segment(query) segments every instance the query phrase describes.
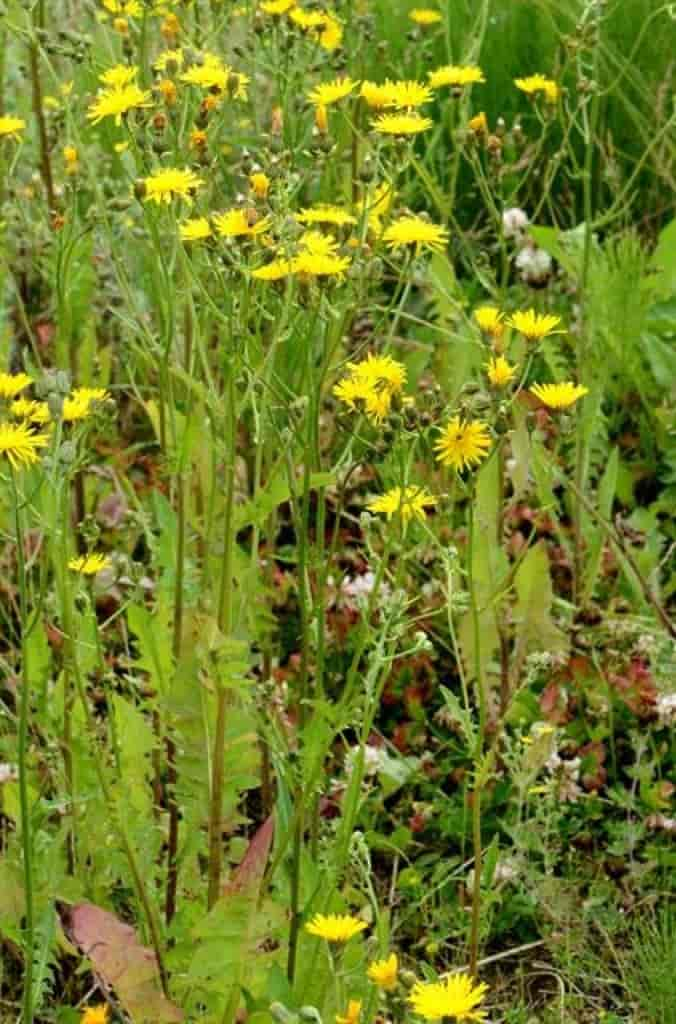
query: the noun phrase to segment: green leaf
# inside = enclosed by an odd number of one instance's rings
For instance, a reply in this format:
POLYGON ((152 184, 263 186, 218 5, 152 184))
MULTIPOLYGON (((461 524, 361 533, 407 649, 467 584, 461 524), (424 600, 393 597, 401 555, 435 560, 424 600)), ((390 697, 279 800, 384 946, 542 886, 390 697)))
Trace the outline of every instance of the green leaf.
POLYGON ((552 620, 551 613, 553 593, 546 546, 544 541, 540 541, 530 549, 518 568, 515 578, 515 586, 517 598, 513 616, 516 635, 514 662, 517 666, 521 666, 528 654, 535 652, 564 650, 566 646, 565 636, 552 620))
MULTIPOLYGON (((601 516, 606 520, 610 518, 617 485, 619 458, 618 449, 614 448, 609 459, 599 486, 598 499, 598 510, 601 516)), ((593 594, 600 570, 605 534, 601 526, 591 527, 591 536, 588 547, 587 567, 584 590, 584 600, 589 600, 593 594)))
POLYGON ((441 686, 442 695, 452 719, 460 725, 467 746, 470 751, 474 751, 476 744, 476 732, 474 722, 470 713, 461 705, 457 695, 445 687, 441 686))
POLYGON ((660 232, 658 244, 653 254, 650 265, 657 272, 658 286, 660 293, 666 297, 676 293, 676 217, 660 232))

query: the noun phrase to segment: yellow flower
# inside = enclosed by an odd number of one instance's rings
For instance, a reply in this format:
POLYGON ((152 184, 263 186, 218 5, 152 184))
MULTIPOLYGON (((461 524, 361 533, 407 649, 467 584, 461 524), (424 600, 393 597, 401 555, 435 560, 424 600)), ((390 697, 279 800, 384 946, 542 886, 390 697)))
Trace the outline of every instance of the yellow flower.
POLYGON ((157 88, 168 107, 175 104, 177 97, 177 88, 175 83, 169 78, 163 78, 157 83, 157 88))
POLYGON ((175 65, 177 70, 183 67, 184 59, 184 54, 181 48, 169 49, 163 52, 154 63, 155 70, 160 71, 166 71, 170 64, 175 65))
POLYGON ((6 115, 0 117, 0 137, 11 137, 16 141, 20 141, 20 135, 25 128, 26 124, 25 120, 12 116, 6 115))
POLYGON ((529 392, 539 399, 543 404, 552 409, 560 409, 569 407, 589 392, 586 387, 569 382, 564 382, 557 384, 535 384, 529 392))
POLYGON ((333 943, 345 943, 367 928, 367 923, 351 915, 324 914, 316 914, 305 926, 307 932, 333 943))
POLYGON ((431 128, 433 123, 430 118, 424 117, 412 112, 413 113, 398 113, 381 115, 372 124, 373 130, 378 134, 402 136, 417 134, 431 128))
POLYGON ((192 149, 201 149, 206 146, 208 139, 207 132, 201 129, 194 129, 190 131, 189 140, 189 144, 192 149))
POLYGON ((414 8, 409 13, 409 19, 416 24, 423 26, 428 26, 439 23, 443 20, 441 13, 436 10, 428 8, 414 8))
POLYGON ((289 13, 290 19, 297 25, 303 29, 312 29, 323 28, 325 21, 325 15, 323 12, 314 10, 305 10, 301 7, 295 6, 289 13))
POLYGON ((206 217, 188 218, 178 226, 181 240, 185 242, 191 242, 203 240, 211 237, 212 233, 208 219, 206 217))
POLYGON ((75 174, 78 169, 78 152, 75 146, 67 145, 63 147, 62 153, 66 167, 67 174, 75 174))
POLYGON ((459 416, 454 416, 441 431, 441 435, 434 445, 437 453, 436 459, 444 465, 449 465, 458 470, 479 464, 486 456, 491 444, 491 440, 485 423, 481 420, 462 422, 459 416))
POLYGON ((350 214, 343 208, 339 206, 330 204, 316 204, 309 208, 305 208, 294 215, 294 219, 298 222, 305 225, 320 224, 328 224, 339 227, 346 225, 353 225, 357 223, 356 218, 350 214))
POLYGON ((501 388, 509 384, 516 374, 516 368, 507 362, 504 356, 501 355, 496 357, 492 357, 485 366, 490 383, 495 387, 501 388))
POLYGON ((261 0, 260 9, 265 13, 278 16, 288 13, 296 4, 296 0, 261 0))
POLYGON ((348 373, 333 389, 334 395, 351 409, 356 410, 361 407, 369 419, 379 424, 389 413, 392 397, 403 389, 406 381, 406 370, 402 364, 388 356, 376 356, 369 354, 366 360, 359 363, 348 363, 348 373))
POLYGON ((128 114, 131 109, 144 108, 151 105, 151 93, 141 89, 135 84, 131 84, 119 89, 107 89, 99 92, 87 111, 87 117, 93 124, 97 124, 105 118, 110 117, 114 118, 116 126, 120 126, 124 115, 128 114))
POLYGON ((348 1003, 348 1008, 345 1015, 336 1015, 335 1020, 337 1024, 358 1024, 362 1007, 362 1001, 350 999, 348 1003))
POLYGON ((377 356, 369 353, 366 359, 358 363, 348 363, 348 369, 355 378, 361 379, 372 385, 381 386, 392 393, 396 393, 402 390, 406 382, 406 370, 404 365, 389 356, 377 356))
MULTIPOLYGON (((396 987, 398 970, 398 959, 396 953, 392 952, 390 956, 384 959, 372 962, 368 968, 367 973, 369 979, 381 989, 385 991, 391 991, 396 987)), ((420 511, 421 518, 424 518, 424 512, 420 511)), ((402 516, 406 513, 402 509, 402 516)))
MULTIPOLYGON (((413 517, 424 520, 425 516, 425 508, 436 506, 436 499, 422 487, 410 486, 403 489, 399 487, 394 487, 384 494, 367 503, 367 509, 374 513, 384 513, 389 521, 395 513, 400 513, 405 527, 413 517)), ((369 971, 369 977, 373 977, 371 972, 373 967, 369 971)), ((395 979, 396 977, 396 962, 395 964, 395 979)), ((384 960, 381 965, 388 963, 384 960)))
POLYGON ((517 88, 528 95, 533 95, 539 92, 543 93, 547 101, 553 103, 557 101, 560 91, 559 87, 556 82, 539 73, 523 78, 518 78, 513 81, 517 88))
POLYGON ((247 96, 248 76, 240 72, 235 72, 230 66, 223 64, 217 55, 208 53, 203 56, 203 63, 194 65, 180 76, 180 80, 185 83, 195 85, 206 90, 216 90, 220 93, 227 93, 235 98, 245 100, 247 96))
POLYGON ((277 281, 286 277, 295 272, 296 268, 295 261, 280 257, 252 271, 251 276, 257 280, 266 281, 277 281))
POLYGON ((446 86, 458 88, 477 83, 485 83, 485 78, 482 69, 475 65, 445 65, 429 73, 430 86, 434 89, 446 86))
POLYGON ((32 378, 24 373, 12 374, 0 373, 0 398, 12 398, 25 388, 32 382, 32 378))
POLYGON ((99 76, 99 80, 107 87, 113 89, 121 89, 135 82, 138 72, 138 68, 125 65, 118 64, 106 70, 99 76))
POLYGON ((23 465, 27 465, 37 462, 39 458, 38 450, 46 446, 49 440, 46 434, 35 434, 26 422, 11 424, 4 423, 0 424, 0 456, 5 456, 8 460, 13 469, 19 469, 23 465))
POLYGON ((249 211, 245 209, 236 208, 214 216, 213 220, 217 233, 222 237, 228 238, 245 237, 254 237, 268 230, 270 226, 270 218, 257 219, 256 210, 249 211))
POLYGON ((360 89, 360 95, 365 101, 370 108, 381 109, 392 105, 391 83, 387 81, 381 84, 375 83, 367 80, 362 82, 360 89))
POLYGON ((418 107, 432 100, 433 96, 432 90, 428 86, 413 80, 407 81, 398 81, 387 83, 391 95, 390 105, 400 108, 405 108, 409 109, 418 107))
POLYGON ((487 132, 488 126, 487 118, 485 112, 481 111, 480 113, 471 118, 468 122, 468 126, 469 130, 476 134, 481 134, 487 132))
POLYGON ((389 248, 394 249, 409 245, 415 245, 418 250, 423 249, 440 252, 444 249, 448 242, 448 232, 444 227, 433 224, 422 218, 414 215, 408 215, 400 218, 392 223, 384 233, 383 238, 389 248))
POLYGON ((414 986, 408 999, 416 1014, 428 1020, 435 1020, 443 1018, 452 1018, 458 1021, 481 1021, 486 1017, 486 1013, 478 1008, 485 996, 488 987, 485 983, 475 984, 470 976, 462 974, 456 974, 441 981, 432 983, 418 982, 414 986))
POLYGON ((107 568, 111 565, 111 560, 109 556, 100 553, 92 552, 84 556, 69 559, 68 568, 83 575, 94 575, 107 568))
POLYGON ((299 273, 312 277, 335 277, 342 279, 351 262, 349 258, 335 255, 326 255, 305 248, 294 261, 294 269, 299 273))
POLYGON ((102 0, 104 6, 111 14, 133 17, 138 17, 142 16, 142 9, 138 0, 102 0))
POLYGON ((108 1008, 106 1004, 100 1004, 93 1007, 86 1008, 83 1013, 80 1024, 107 1024, 108 1016, 108 1008))
POLYGON ((504 324, 502 323, 504 315, 497 307, 489 306, 480 306, 474 312, 474 319, 481 330, 487 334, 494 337, 500 337, 504 330, 504 324))
POLYGON ((173 198, 183 198, 190 201, 198 188, 203 185, 203 181, 192 171, 188 169, 165 168, 156 172, 144 179, 145 191, 145 201, 152 201, 156 203, 170 203, 173 198))
POLYGON ((253 191, 257 198, 264 199, 268 196, 270 185, 270 178, 263 172, 253 172, 249 178, 249 182, 253 191))
POLYGON ((121 17, 117 17, 113 19, 113 27, 115 31, 122 35, 128 35, 128 23, 126 19, 121 17))
POLYGON ((562 329, 556 329, 561 321, 560 317, 554 315, 540 314, 531 309, 524 312, 516 312, 506 320, 507 325, 511 327, 526 337, 529 341, 539 341, 552 334, 566 332, 562 329))
POLYGON ((331 82, 321 83, 308 94, 308 99, 313 105, 325 107, 333 104, 350 95, 356 86, 356 83, 349 77, 338 78, 331 82))
POLYGON ((325 17, 324 27, 319 31, 318 41, 321 47, 328 52, 332 52, 340 46, 343 38, 343 29, 341 23, 334 17, 327 13, 325 17))
POLYGON ((107 390, 103 388, 80 387, 75 389, 65 400, 63 404, 62 417, 65 422, 74 422, 86 418, 94 404, 103 401, 109 397, 107 390))
POLYGON ((34 401, 24 398, 13 400, 10 407, 11 414, 16 418, 25 420, 36 424, 43 425, 49 422, 51 418, 47 403, 34 401))

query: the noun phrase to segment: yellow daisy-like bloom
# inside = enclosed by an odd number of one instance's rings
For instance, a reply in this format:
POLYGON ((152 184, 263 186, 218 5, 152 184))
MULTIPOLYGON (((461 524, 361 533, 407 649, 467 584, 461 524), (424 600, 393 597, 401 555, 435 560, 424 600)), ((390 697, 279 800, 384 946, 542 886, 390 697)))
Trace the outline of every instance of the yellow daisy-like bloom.
POLYGON ((138 0, 102 0, 104 8, 112 14, 130 17, 138 17, 142 16, 142 9, 138 0))
POLYGON ((289 12, 292 8, 296 6, 296 0, 262 0, 258 7, 265 13, 277 16, 283 15, 289 12))
POLYGON ((482 69, 475 65, 445 65, 429 73, 430 87, 434 89, 446 86, 459 88, 474 84, 480 84, 486 82, 482 69))
POLYGON ((270 187, 270 178, 263 172, 253 172, 249 178, 249 182, 252 189, 257 198, 262 199, 267 198, 270 187))
POLYGON ((437 460, 444 465, 448 465, 459 471, 466 467, 470 468, 478 464, 486 457, 491 445, 491 439, 485 423, 481 420, 462 422, 459 416, 454 416, 441 431, 441 436, 434 444, 437 460))
POLYGON ((335 1020, 337 1024, 358 1024, 362 1007, 362 1001, 350 999, 348 1003, 348 1007, 345 1015, 336 1015, 335 1020))
POLYGON ((366 80, 362 82, 360 89, 360 95, 369 107, 375 109, 381 109, 392 105, 391 83, 387 82, 380 84, 366 80))
POLYGON ((270 226, 270 218, 253 219, 247 210, 237 208, 215 215, 213 219, 217 233, 223 238, 254 237, 268 230, 270 226))
POLYGON ((106 86, 113 89, 121 89, 135 82, 138 72, 138 68, 125 65, 119 64, 106 70, 99 76, 99 80, 106 86))
POLYGON ((305 10, 299 6, 295 6, 290 10, 289 15, 292 22, 303 29, 319 29, 323 28, 325 24, 326 16, 323 12, 315 10, 305 10))
POLYGON ((208 219, 206 217, 188 218, 178 226, 181 240, 185 242, 191 242, 200 241, 211 237, 212 233, 208 219))
POLYGON ((228 65, 223 63, 218 55, 207 53, 203 55, 203 64, 196 64, 180 75, 180 79, 183 83, 194 85, 206 90, 216 90, 220 93, 227 93, 236 99, 247 100, 249 77, 240 72, 236 72, 228 65))
MULTIPOLYGON (((393 952, 390 956, 384 959, 375 961, 370 964, 367 971, 368 978, 381 989, 385 991, 390 991, 396 988, 398 972, 398 959, 397 954, 393 952)), ((420 513, 421 518, 424 518, 424 509, 420 513)), ((435 498, 431 500, 435 503, 435 498)))
POLYGON ((564 382, 557 384, 536 384, 530 389, 530 393, 540 400, 543 404, 552 409, 561 409, 570 407, 579 399, 588 393, 588 388, 580 385, 576 385, 572 382, 564 382))
POLYGON ((441 13, 436 10, 428 8, 413 8, 408 15, 409 19, 418 25, 425 26, 429 26, 440 23, 443 19, 441 13))
POLYGON ((564 329, 557 329, 562 319, 556 315, 538 314, 531 308, 530 310, 516 312, 506 320, 507 325, 519 332, 530 341, 539 341, 550 335, 558 333, 565 333, 564 329))
POLYGON ((335 255, 330 255, 314 252, 309 249, 304 249, 294 261, 294 268, 296 272, 312 277, 335 277, 342 279, 351 262, 349 258, 335 255))
POLYGON ((151 201, 157 203, 170 203, 173 198, 181 198, 191 201, 196 190, 203 185, 203 181, 192 171, 188 169, 166 168, 156 172, 144 179, 145 191, 145 201, 151 201))
POLYGON ((370 384, 383 387, 392 393, 396 393, 402 390, 406 382, 406 370, 403 364, 386 355, 380 356, 369 353, 366 359, 358 363, 348 363, 348 369, 355 378, 363 379, 370 384))
POLYGON ((356 218, 343 208, 336 205, 320 203, 308 208, 303 209, 293 216, 298 223, 306 225, 321 224, 327 224, 339 227, 346 225, 353 225, 357 223, 356 218))
POLYGON ((299 248, 302 252, 306 252, 318 256, 336 256, 338 249, 338 243, 331 235, 324 235, 321 231, 311 230, 303 233, 298 243, 299 248))
POLYGON ((92 1007, 86 1008, 83 1012, 80 1024, 107 1024, 108 1016, 108 1006, 105 1004, 100 1004, 92 1007))
POLYGON ((509 384, 516 374, 516 368, 509 363, 504 356, 501 355, 496 357, 492 357, 485 366, 488 378, 491 384, 497 388, 501 388, 509 384))
POLYGON ((414 135, 429 129, 434 124, 431 119, 412 112, 410 113, 397 113, 380 115, 372 124, 373 129, 377 134, 400 136, 414 135))
POLYGON ((485 997, 488 987, 485 983, 475 984, 472 978, 463 974, 458 974, 434 983, 417 982, 413 988, 408 999, 416 1014, 428 1020, 434 1020, 451 1018, 457 1021, 480 1021, 485 1019, 486 1013, 478 1008, 485 997))
MULTIPOLYGON (((435 507, 436 499, 422 487, 409 486, 405 488, 395 487, 384 494, 367 503, 367 509, 372 512, 385 514, 389 521, 394 514, 400 514, 405 527, 413 517, 424 520, 426 508, 435 507)), ((368 977, 372 977, 370 968, 368 977)), ((395 978, 396 976, 396 963, 395 965, 395 978)), ((387 964, 384 960, 381 964, 387 964)))
POLYGON ((113 117, 117 126, 121 125, 123 116, 127 115, 132 109, 151 107, 151 93, 141 89, 134 83, 121 88, 107 89, 99 92, 87 111, 87 117, 93 124, 97 124, 107 117, 113 117))
POLYGON ((350 95, 358 84, 348 77, 338 78, 331 82, 321 83, 307 95, 309 102, 316 106, 326 107, 336 103, 350 95))
POLYGON ((527 95, 532 95, 542 92, 548 102, 555 103, 559 97, 560 91, 559 87, 556 82, 539 73, 523 78, 518 78, 513 81, 516 87, 527 95))
POLYGON ((109 397, 108 391, 103 388, 80 387, 73 390, 70 396, 66 398, 63 404, 62 415, 64 422, 72 422, 84 419, 88 416, 94 404, 103 401, 109 397))
POLYGON ((481 134, 487 132, 488 128, 488 122, 485 112, 481 111, 480 113, 471 118, 468 122, 468 126, 469 130, 476 134, 481 134))
POLYGON ((68 568, 83 575, 94 575, 111 566, 111 560, 109 556, 94 552, 92 552, 86 555, 69 559, 68 568))
POLYGON ((323 28, 319 31, 318 40, 321 47, 328 52, 332 52, 340 47, 343 37, 343 29, 341 24, 333 15, 326 13, 325 20, 323 28))
POLYGON ((47 435, 34 433, 26 422, 15 424, 0 423, 0 456, 6 457, 14 470, 18 469, 25 465, 29 465, 39 460, 39 450, 47 445, 49 440, 47 435))
POLYGON ((12 374, 0 373, 0 398, 12 398, 25 388, 32 383, 32 378, 28 375, 24 373, 12 374))
POLYGON ((431 88, 414 80, 385 83, 390 93, 390 106, 409 109, 418 107, 433 100, 433 94, 431 88))
POLYGON ((324 939, 329 942, 336 943, 345 943, 367 928, 367 923, 351 915, 324 914, 315 914, 311 921, 306 924, 305 928, 308 933, 324 939))
POLYGON ((361 408, 373 422, 380 423, 389 413, 393 396, 402 390, 406 381, 406 370, 402 364, 388 356, 376 356, 369 354, 365 361, 358 363, 348 363, 348 373, 333 389, 333 394, 351 409, 356 411, 361 408))
POLYGON ((43 425, 49 422, 51 418, 47 403, 34 401, 24 398, 13 400, 10 407, 10 412, 15 418, 25 420, 35 424, 43 425))
POLYGON ((481 306, 476 309, 473 314, 475 321, 481 330, 492 337, 500 337, 505 329, 503 324, 504 314, 497 307, 489 306, 481 306))
POLYGON ((154 69, 158 71, 166 71, 169 64, 175 65, 177 69, 182 69, 184 62, 184 54, 181 47, 176 49, 169 49, 163 52, 157 59, 154 64, 154 69))
POLYGON ((262 281, 279 281, 294 273, 296 269, 296 262, 292 260, 280 257, 252 271, 251 275, 254 279, 262 281))
POLYGON ((425 249, 431 251, 442 252, 447 244, 449 237, 448 232, 444 227, 430 223, 421 217, 412 215, 402 217, 392 223, 384 233, 383 238, 388 247, 395 249, 414 244, 418 250, 425 249))
POLYGON ((13 116, 5 115, 0 117, 0 137, 12 137, 16 142, 20 140, 21 133, 24 131, 26 124, 25 120, 13 116))

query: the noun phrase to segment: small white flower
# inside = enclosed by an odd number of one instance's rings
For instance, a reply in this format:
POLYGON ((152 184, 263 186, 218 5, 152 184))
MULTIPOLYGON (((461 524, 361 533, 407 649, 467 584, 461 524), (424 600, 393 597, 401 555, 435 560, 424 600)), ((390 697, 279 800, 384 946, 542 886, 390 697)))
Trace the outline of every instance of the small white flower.
POLYGON ((506 238, 515 238, 519 239, 529 224, 529 219, 527 214, 521 208, 513 207, 503 211, 502 219, 503 225, 503 233, 506 238))
POLYGON ((658 717, 659 724, 662 726, 669 726, 676 723, 676 692, 666 694, 661 694, 657 697, 656 704, 656 710, 658 717))
POLYGON ((525 283, 532 284, 541 284, 550 276, 552 269, 552 258, 546 251, 534 245, 527 243, 516 255, 515 262, 525 283))

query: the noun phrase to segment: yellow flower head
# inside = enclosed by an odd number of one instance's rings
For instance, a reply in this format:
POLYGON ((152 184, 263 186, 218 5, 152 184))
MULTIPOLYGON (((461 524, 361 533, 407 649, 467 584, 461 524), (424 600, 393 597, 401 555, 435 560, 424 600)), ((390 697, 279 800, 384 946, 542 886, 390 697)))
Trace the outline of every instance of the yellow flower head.
POLYGON ((65 145, 62 151, 64 161, 69 169, 77 166, 78 162, 78 153, 77 148, 71 145, 65 145))
POLYGON ((289 12, 296 4, 296 0, 261 0, 260 9, 265 13, 276 16, 280 16, 289 12))
POLYGON ((49 422, 51 418, 47 403, 34 401, 24 398, 20 398, 15 400, 11 403, 10 410, 13 417, 36 424, 43 425, 49 422))
POLYGON ((308 94, 308 100, 315 106, 321 106, 325 107, 333 104, 350 95, 358 83, 348 77, 338 78, 331 82, 321 83, 308 94))
POLYGON ((24 373, 10 374, 4 373, 0 373, 0 398, 12 398, 28 386, 32 382, 32 378, 24 373))
POLYGON ((106 70, 99 76, 99 80, 107 87, 111 89, 121 89, 135 82, 138 72, 138 68, 125 65, 118 64, 106 70))
POLYGON ((435 1020, 445 1018, 452 1018, 457 1021, 482 1021, 486 1015, 479 1007, 487 991, 486 983, 476 984, 468 975, 456 974, 436 983, 417 982, 411 991, 408 1001, 416 1014, 428 1020, 435 1020))
POLYGON ((305 225, 322 224, 327 224, 339 227, 346 225, 353 225, 357 223, 356 218, 349 213, 343 208, 339 206, 330 204, 317 204, 308 208, 304 208, 295 215, 294 219, 298 222, 305 225))
POLYGON ((540 400, 543 404, 552 409, 561 409, 570 407, 579 399, 588 393, 588 388, 569 382, 564 382, 557 384, 536 384, 530 389, 530 393, 540 400))
POLYGON ((488 122, 485 112, 481 111, 480 113, 471 118, 468 122, 468 126, 469 130, 476 134, 483 134, 487 132, 488 128, 488 122))
POLYGON ((474 84, 480 84, 486 82, 482 69, 475 65, 445 65, 429 73, 430 86, 434 89, 446 86, 460 88, 474 84))
POLYGON ((324 914, 317 914, 305 926, 307 932, 333 943, 345 943, 367 928, 367 923, 351 915, 324 914))
POLYGON ((170 65, 174 65, 177 70, 183 67, 184 61, 184 54, 181 48, 165 50, 157 59, 154 64, 155 71, 166 71, 170 65))
POLYGON ((492 337, 500 337, 504 330, 504 325, 502 322, 504 318, 504 314, 496 307, 490 306, 480 306, 473 313, 475 321, 481 330, 492 337))
POLYGON ((432 127, 433 123, 431 119, 412 112, 402 113, 384 114, 377 118, 372 124, 373 129, 377 134, 400 136, 414 135, 422 132, 432 127))
POLYGON ((200 241, 211 237, 212 233, 208 219, 205 217, 199 217, 195 218, 190 218, 182 222, 179 226, 180 239, 185 242, 191 242, 200 241))
MULTIPOLYGON (((384 513, 389 521, 395 513, 401 514, 404 527, 414 517, 424 520, 425 516, 425 508, 436 506, 436 499, 422 487, 409 486, 405 488, 395 487, 384 494, 368 502, 367 506, 368 510, 374 513, 384 513)), ((380 966, 387 964, 387 961, 381 961, 380 966)), ((369 977, 373 977, 371 973, 372 967, 369 971, 369 977)), ((396 979, 396 962, 394 971, 396 979)))
POLYGON ((341 46, 343 35, 343 29, 341 24, 334 16, 327 13, 325 19, 323 27, 319 30, 318 39, 320 46, 328 52, 332 52, 341 46))
MULTIPOLYGON (((367 972, 369 979, 381 989, 385 991, 391 991, 396 987, 398 971, 398 959, 396 953, 392 952, 390 956, 384 959, 372 962, 369 966, 367 972)), ((421 511, 420 515, 424 517, 424 512, 421 511)), ((402 508, 402 516, 405 514, 402 508)), ((434 504, 435 499, 431 498, 434 504)))
POLYGON ((86 418, 96 403, 101 402, 109 397, 107 390, 103 388, 80 387, 75 389, 65 400, 63 404, 62 415, 64 422, 75 422, 86 418))
POLYGON ((553 103, 557 101, 560 91, 559 87, 556 82, 539 73, 523 78, 518 78, 514 80, 516 87, 527 95, 532 95, 542 92, 548 102, 553 103))
POLYGON ((116 126, 121 126, 123 116, 127 115, 131 109, 144 108, 151 105, 151 93, 141 89, 134 83, 121 88, 107 89, 100 91, 88 109, 87 117, 93 124, 97 124, 105 118, 110 117, 114 118, 116 126))
POLYGON ((257 198, 262 199, 267 198, 270 187, 270 178, 263 172, 253 172, 249 178, 249 182, 252 189, 257 198))
POLYGON ((203 181, 192 171, 188 169, 165 168, 156 172, 144 179, 145 191, 145 201, 151 201, 157 203, 170 203, 173 198, 181 198, 191 201, 194 194, 199 187, 203 185, 203 181))
POLYGON ((34 433, 27 422, 22 422, 17 424, 0 423, 0 457, 5 456, 14 470, 18 469, 22 466, 37 462, 39 458, 39 450, 47 445, 49 440, 47 435, 34 433))
POLYGON ((252 271, 251 275, 254 279, 262 281, 279 281, 294 273, 296 269, 295 261, 286 258, 280 257, 252 271))
POLYGON ((362 1004, 360 1000, 356 1000, 350 999, 349 1001, 347 1010, 345 1015, 336 1015, 335 1020, 337 1024, 358 1024, 362 1008, 362 1004))
POLYGON ((509 363, 504 356, 500 356, 492 357, 485 366, 490 383, 497 388, 501 388, 509 384, 516 374, 516 368, 509 363))
POLYGON ((506 320, 507 325, 520 333, 530 341, 539 341, 552 334, 565 333, 564 329, 557 329, 561 321, 559 316, 544 314, 538 314, 531 308, 530 310, 516 312, 506 320))
POLYGON ((173 106, 176 102, 178 90, 174 81, 169 78, 162 78, 157 84, 157 88, 167 106, 173 106))
POLYGON ((442 252, 448 243, 448 232, 444 227, 433 224, 422 218, 414 215, 408 215, 400 218, 392 223, 384 233, 383 238, 389 248, 399 248, 410 245, 415 245, 418 250, 425 249, 432 251, 442 252))
POLYGON ((362 409, 373 422, 379 423, 388 415, 393 395, 398 394, 404 387, 406 380, 406 370, 402 364, 388 356, 376 356, 369 354, 366 360, 359 363, 348 363, 348 373, 333 389, 334 395, 352 410, 362 409))
POLYGON ((26 126, 26 122, 22 119, 14 116, 5 115, 0 117, 0 137, 11 137, 16 141, 20 141, 20 136, 26 126))
POLYGON ((358 363, 348 363, 348 369, 354 378, 363 380, 373 385, 384 388, 392 393, 397 393, 402 390, 406 382, 406 370, 404 365, 389 356, 379 356, 369 353, 366 359, 358 363))
POLYGON ((112 14, 130 17, 138 17, 142 16, 142 7, 138 0, 102 0, 104 8, 112 14))
POLYGON ((360 89, 360 95, 365 101, 370 108, 381 109, 392 105, 392 100, 391 83, 387 81, 381 84, 375 83, 367 80, 362 82, 360 89))
POLYGON ((441 13, 437 10, 426 8, 413 8, 409 13, 409 19, 419 26, 429 26, 440 23, 443 19, 441 13))
POLYGON ((109 556, 98 553, 92 552, 84 556, 76 557, 69 560, 68 566, 71 570, 79 573, 83 575, 94 575, 109 567, 112 564, 109 556))
POLYGON ((325 24, 326 16, 323 12, 316 10, 305 10, 299 6, 295 6, 289 11, 289 16, 292 22, 303 29, 319 29, 323 28, 325 24))
POLYGON ((462 422, 459 416, 454 416, 442 430, 439 438, 434 444, 437 460, 444 465, 450 466, 459 471, 466 467, 470 468, 478 464, 486 457, 491 445, 491 440, 485 423, 479 420, 462 422))
POLYGON ((86 1008, 83 1012, 80 1024, 107 1024, 108 1016, 108 1006, 105 1004, 100 1004, 92 1007, 86 1008))
POLYGON ((399 108, 416 108, 433 100, 432 90, 427 86, 414 80, 402 81, 388 82, 385 87, 389 90, 390 98, 389 105, 399 108))
POLYGON ((268 230, 270 226, 270 218, 258 218, 256 211, 239 208, 234 208, 223 213, 214 215, 213 220, 217 233, 223 238, 254 237, 268 230))
POLYGON ((320 252, 315 252, 307 248, 301 251, 294 261, 294 268, 296 272, 312 277, 334 277, 342 279, 351 262, 349 258, 331 254, 324 254, 320 252))
POLYGON ((298 243, 299 249, 304 252, 317 256, 336 256, 338 249, 338 243, 332 235, 325 235, 320 231, 314 230, 310 230, 303 233, 298 243))

